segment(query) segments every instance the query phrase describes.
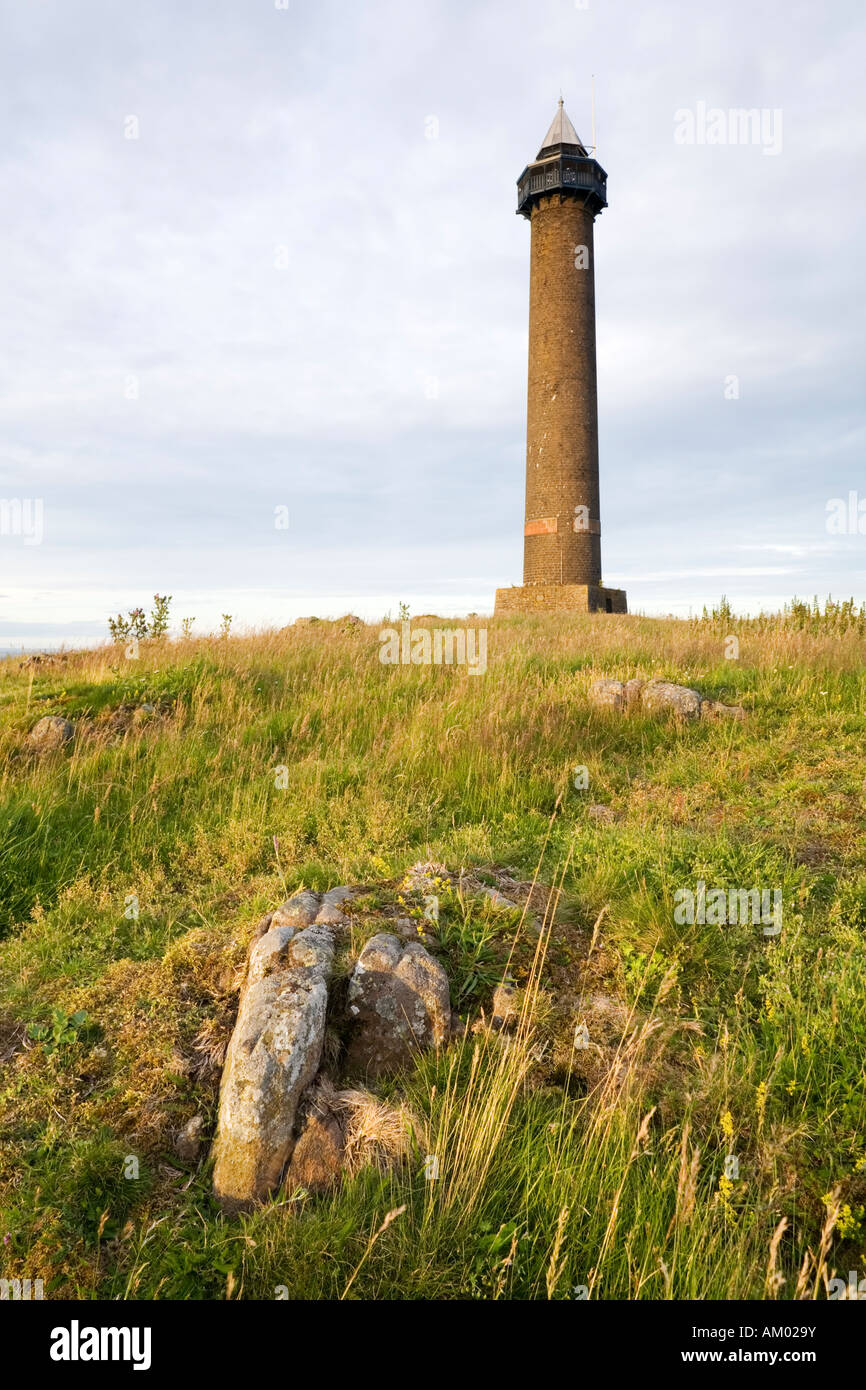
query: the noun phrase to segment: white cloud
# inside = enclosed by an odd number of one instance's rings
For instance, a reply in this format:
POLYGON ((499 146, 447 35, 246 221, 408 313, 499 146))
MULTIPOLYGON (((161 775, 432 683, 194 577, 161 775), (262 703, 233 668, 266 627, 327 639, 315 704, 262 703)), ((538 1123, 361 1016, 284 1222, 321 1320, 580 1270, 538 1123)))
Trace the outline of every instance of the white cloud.
POLYGON ((339 596, 397 590, 450 599, 455 573, 475 572, 467 603, 520 578, 529 227, 514 215, 516 178, 545 131, 561 85, 577 128, 589 139, 589 75, 597 72, 598 153, 610 176, 610 206, 596 224, 604 559, 608 578, 629 572, 632 606, 690 600, 698 579, 723 578, 744 600, 757 573, 781 603, 794 577, 810 592, 848 592, 863 581, 855 548, 826 545, 825 499, 863 485, 861 408, 864 211, 852 171, 866 142, 862 36, 854 3, 802 12, 794 25, 781 4, 762 9, 740 0, 697 24, 687 0, 667 0, 636 17, 614 3, 582 12, 561 0, 405 7, 394 0, 255 8, 219 0, 180 8, 162 0, 129 11, 103 0, 35 7, 5 6, 0 98, 5 134, 0 156, 0 314, 13 329, 0 345, 5 450, 0 455, 0 496, 43 496, 47 539, 28 553, 0 538, 5 578, 21 595, 0 602, 0 626, 16 623, 40 586, 91 613, 94 575, 107 594, 197 590, 216 611, 224 584, 245 591, 262 616, 280 609, 288 585, 306 612, 325 607, 331 550, 340 554, 339 596), (685 148, 673 142, 673 111, 696 103, 783 108, 784 153, 770 160, 755 147, 685 148), (753 570, 730 565, 744 547, 792 557, 802 569, 753 570), (277 502, 293 510, 292 550, 274 552, 265 520, 277 502), (803 189, 814 190, 815 221, 803 223, 803 189), (723 399, 727 374, 740 377, 740 399, 723 399), (140 139, 123 138, 127 115, 139 116, 140 139), (438 118, 438 139, 424 138, 429 115, 438 118))

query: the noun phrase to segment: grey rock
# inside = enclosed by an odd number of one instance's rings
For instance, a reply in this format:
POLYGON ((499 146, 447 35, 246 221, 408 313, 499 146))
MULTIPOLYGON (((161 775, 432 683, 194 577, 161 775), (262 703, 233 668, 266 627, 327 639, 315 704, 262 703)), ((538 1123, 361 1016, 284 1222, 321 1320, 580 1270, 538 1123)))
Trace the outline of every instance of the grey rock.
POLYGON ((287 962, 287 949, 297 930, 291 926, 270 927, 260 938, 253 943, 250 950, 246 981, 247 988, 257 983, 276 970, 284 969, 287 962))
POLYGON ((152 719, 156 712, 155 707, 151 704, 145 703, 136 708, 132 715, 132 722, 134 726, 139 726, 147 722, 152 719))
MULTIPOLYGON (((286 960, 289 965, 306 969, 324 971, 329 974, 334 952, 334 937, 331 929, 322 925, 311 927, 296 934, 291 940, 286 951, 286 960)), ((277 927, 278 932, 286 929, 277 927)))
POLYGON ((374 1077, 406 1066, 418 1050, 443 1045, 449 1035, 451 1012, 448 980, 444 969, 418 941, 403 943, 396 935, 380 933, 366 943, 351 974, 348 992, 348 1010, 351 1028, 346 1061, 348 1070, 362 1072, 374 1077))
POLYGON ((589 689, 589 698, 592 703, 601 708, 609 708, 621 711, 625 706, 625 688, 623 682, 611 679, 601 679, 593 682, 589 689))
POLYGON ((702 700, 701 695, 696 690, 669 682, 659 681, 650 681, 644 687, 641 693, 641 707, 645 712, 652 713, 663 711, 672 711, 677 717, 687 720, 699 719, 702 700))
POLYGON ((174 1150, 178 1157, 189 1162, 195 1162, 199 1157, 202 1146, 202 1131, 204 1123, 204 1116, 200 1114, 195 1114, 180 1131, 175 1139, 174 1150))
POLYGON ((515 1026, 519 1013, 519 995, 515 985, 504 981, 494 991, 492 1002, 492 1013, 491 1024, 495 1031, 509 1031, 515 1026))
POLYGON ((626 682, 624 686, 624 696, 627 709, 633 709, 640 705, 641 695, 646 683, 643 679, 633 678, 626 682))
POLYGON ((315 923, 337 926, 345 924, 346 917, 342 910, 342 904, 348 900, 352 895, 353 890, 347 886, 340 886, 329 890, 322 895, 319 909, 315 918, 315 923))
POLYGON ((241 996, 237 1022, 229 1045, 221 1085, 213 1183, 216 1197, 228 1212, 249 1207, 275 1189, 294 1146, 294 1128, 299 1100, 317 1073, 322 1053, 334 945, 332 932, 325 926, 302 928, 287 936, 288 923, 272 925, 254 944, 250 956, 251 974, 241 996), (270 972, 257 977, 260 968, 270 972))
POLYGON ((312 924, 315 920, 319 911, 320 899, 318 894, 307 890, 300 890, 294 894, 275 911, 272 918, 271 926, 291 926, 297 928, 303 928, 312 924))
POLYGON ((70 721, 58 716, 45 716, 35 724, 28 737, 28 742, 32 747, 42 750, 56 749, 63 746, 74 738, 74 726, 70 721))

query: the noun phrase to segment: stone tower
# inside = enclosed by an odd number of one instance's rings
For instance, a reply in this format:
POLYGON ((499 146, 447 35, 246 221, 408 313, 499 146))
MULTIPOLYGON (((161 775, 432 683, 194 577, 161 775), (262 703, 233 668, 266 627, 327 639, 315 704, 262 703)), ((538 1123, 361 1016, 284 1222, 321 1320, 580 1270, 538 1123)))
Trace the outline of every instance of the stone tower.
POLYGON ((559 107, 536 158, 518 179, 518 213, 529 219, 531 232, 528 401, 523 585, 497 590, 495 613, 563 611, 627 612, 625 591, 604 588, 601 581, 594 275, 594 219, 607 205, 605 172, 584 146, 559 100, 559 107))

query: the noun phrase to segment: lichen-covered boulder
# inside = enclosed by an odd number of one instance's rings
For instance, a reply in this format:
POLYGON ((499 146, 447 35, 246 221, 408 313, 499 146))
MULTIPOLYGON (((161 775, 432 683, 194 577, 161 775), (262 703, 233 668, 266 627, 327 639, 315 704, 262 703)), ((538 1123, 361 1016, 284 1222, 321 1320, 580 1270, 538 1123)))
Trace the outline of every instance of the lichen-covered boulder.
POLYGON ((300 890, 293 895, 274 912, 272 919, 272 926, 290 926, 296 929, 305 927, 313 924, 319 910, 320 897, 317 893, 306 890, 300 890))
POLYGON ((614 679, 603 679, 593 682, 589 690, 589 699, 599 707, 620 711, 649 713, 670 712, 680 719, 693 720, 700 718, 743 720, 747 713, 741 706, 732 706, 703 698, 697 690, 674 683, 660 680, 645 681, 639 678, 634 678, 624 683, 614 679))
POLYGON ((315 923, 334 926, 344 925, 346 919, 341 906, 352 894, 353 890, 347 886, 340 886, 327 891, 323 894, 309 890, 300 890, 295 893, 272 914, 271 922, 273 926, 290 926, 296 929, 305 927, 315 923))
POLYGON ((321 895, 319 909, 315 919, 316 923, 337 926, 345 924, 346 918, 342 909, 344 904, 352 895, 353 890, 347 886, 338 886, 321 895))
POLYGON ((624 693, 625 707, 630 710, 635 709, 640 705, 642 692, 646 684, 645 680, 638 678, 632 678, 624 684, 624 693))
POLYGON ((272 926, 251 944, 248 960, 245 987, 248 988, 276 971, 286 967, 287 959, 287 948, 297 933, 293 926, 272 926))
POLYGON ((601 679, 593 682, 589 689, 589 700, 597 706, 622 711, 625 706, 625 688, 622 681, 611 679, 601 679))
POLYGON ((693 720, 700 717, 702 697, 696 690, 665 681, 650 681, 641 690, 641 707, 644 712, 651 713, 662 711, 670 711, 680 718, 687 720, 693 720))
POLYGON ((391 933, 380 933, 367 941, 350 976, 347 1002, 350 1031, 346 1060, 347 1070, 375 1077, 407 1065, 419 1049, 442 1046, 448 1039, 451 1015, 448 979, 443 967, 417 942, 405 943, 391 933))
POLYGON ((321 1060, 334 946, 333 929, 323 925, 297 929, 287 924, 273 925, 253 943, 236 1025, 227 1052, 220 1092, 218 1129, 215 1143, 214 1194, 228 1211, 248 1208, 276 1188, 293 1147, 297 1108, 302 1094, 315 1078, 321 1060))
POLYGON ((35 724, 28 737, 28 742, 31 747, 41 750, 48 750, 60 748, 73 739, 75 730, 71 722, 59 716, 45 716, 35 724))

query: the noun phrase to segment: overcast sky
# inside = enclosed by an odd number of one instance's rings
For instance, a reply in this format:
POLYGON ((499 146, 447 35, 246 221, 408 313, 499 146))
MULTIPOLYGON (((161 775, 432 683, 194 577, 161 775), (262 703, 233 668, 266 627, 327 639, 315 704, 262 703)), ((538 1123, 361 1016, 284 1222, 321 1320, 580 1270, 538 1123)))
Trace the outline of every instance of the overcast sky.
POLYGON ((416 612, 491 611, 496 586, 521 582, 530 227, 515 214, 517 176, 537 151, 560 96, 584 141, 591 141, 591 75, 595 76, 598 157, 609 174, 609 206, 595 224, 604 582, 626 589, 632 611, 686 614, 725 595, 743 612, 814 594, 866 598, 866 534, 827 532, 827 501, 866 493, 863 422, 866 67, 863 8, 859 1, 694 4, 694 0, 495 0, 239 0, 30 0, 3 0, 0 54, 0 498, 42 500, 44 537, 0 534, 0 646, 47 644, 104 637, 107 613, 171 592, 174 615, 210 629, 229 611, 239 627, 282 624, 303 613, 379 615, 405 601, 416 612), (749 143, 699 143, 701 113, 758 107, 774 135, 749 143), (695 143, 683 143, 683 110, 696 116, 695 143))

